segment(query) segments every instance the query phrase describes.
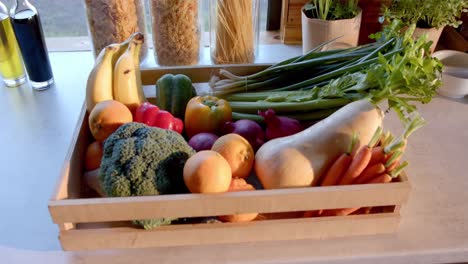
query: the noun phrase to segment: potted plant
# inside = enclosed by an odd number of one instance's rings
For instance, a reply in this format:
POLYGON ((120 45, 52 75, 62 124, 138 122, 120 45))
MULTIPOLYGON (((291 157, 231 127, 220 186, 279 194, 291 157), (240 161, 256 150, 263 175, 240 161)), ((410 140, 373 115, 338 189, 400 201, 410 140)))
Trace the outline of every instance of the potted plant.
POLYGON ((444 27, 447 26, 451 26, 457 28, 462 22, 460 19, 462 13, 468 11, 468 0, 447 0, 443 1, 437 0, 394 0, 391 5, 384 7, 384 18, 388 21, 395 19, 398 19, 407 25, 416 24, 416 29, 414 33, 415 38, 427 33, 429 40, 433 41, 431 48, 431 52, 434 50, 444 27))
POLYGON ((302 8, 302 36, 303 54, 311 49, 327 41, 337 38, 337 40, 323 47, 323 49, 338 48, 357 46, 358 43, 362 12, 358 5, 358 0, 311 0, 302 8))

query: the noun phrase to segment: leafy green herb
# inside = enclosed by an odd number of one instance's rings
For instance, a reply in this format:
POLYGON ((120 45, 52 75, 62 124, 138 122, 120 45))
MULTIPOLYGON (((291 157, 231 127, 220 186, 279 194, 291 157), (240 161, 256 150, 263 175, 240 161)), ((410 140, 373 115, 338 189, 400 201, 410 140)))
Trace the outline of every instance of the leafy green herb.
POLYGON ((307 17, 325 20, 330 20, 349 19, 354 17, 358 14, 359 10, 358 3, 359 0, 346 0, 342 1, 324 0, 311 0, 304 6, 303 10, 307 17))
POLYGON ((437 0, 394 0, 390 6, 385 6, 383 11, 385 19, 389 21, 397 19, 403 21, 406 25, 415 24, 419 27, 424 28, 430 28, 434 27, 437 28, 447 26, 458 27, 462 22, 460 19, 462 12, 468 12, 468 0, 447 0, 443 1, 437 0))

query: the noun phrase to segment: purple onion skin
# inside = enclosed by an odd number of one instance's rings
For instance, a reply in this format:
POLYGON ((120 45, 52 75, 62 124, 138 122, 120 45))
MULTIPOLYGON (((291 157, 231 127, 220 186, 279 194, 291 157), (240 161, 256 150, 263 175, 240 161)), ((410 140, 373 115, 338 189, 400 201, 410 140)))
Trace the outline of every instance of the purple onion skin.
POLYGON ((242 119, 235 122, 226 122, 222 130, 223 134, 235 133, 243 137, 249 142, 252 147, 254 151, 258 150, 265 141, 264 131, 261 126, 254 121, 242 119))
POLYGON ((191 137, 188 143, 195 151, 210 150, 212 147, 214 143, 219 137, 215 134, 211 133, 202 132, 191 137))
POLYGON ((288 136, 295 134, 303 130, 303 127, 299 121, 291 118, 287 117, 276 116, 274 110, 270 109, 264 111, 259 111, 258 114, 264 117, 264 121, 267 126, 265 135, 267 140, 288 136))

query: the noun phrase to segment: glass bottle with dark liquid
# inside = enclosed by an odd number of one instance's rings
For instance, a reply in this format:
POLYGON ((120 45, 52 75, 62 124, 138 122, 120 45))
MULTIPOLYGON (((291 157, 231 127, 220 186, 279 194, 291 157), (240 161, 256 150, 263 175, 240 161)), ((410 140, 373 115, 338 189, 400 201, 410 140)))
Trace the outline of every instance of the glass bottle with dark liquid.
POLYGON ((12 23, 19 46, 22 53, 25 66, 33 89, 42 90, 49 88, 52 83, 54 82, 52 70, 41 24, 38 12, 35 7, 30 4, 27 0, 16 0, 16 4, 11 10, 12 23))

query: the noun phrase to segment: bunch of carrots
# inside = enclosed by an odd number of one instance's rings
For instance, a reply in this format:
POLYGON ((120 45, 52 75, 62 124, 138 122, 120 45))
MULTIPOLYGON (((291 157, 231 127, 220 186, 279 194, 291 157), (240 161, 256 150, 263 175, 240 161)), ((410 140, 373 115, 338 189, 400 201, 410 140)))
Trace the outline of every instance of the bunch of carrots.
MULTIPOLYGON (((359 149, 354 150, 358 135, 355 134, 346 152, 341 154, 332 164, 326 172, 319 186, 347 185, 352 184, 371 184, 388 183, 399 176, 403 169, 410 164, 406 161, 400 162, 401 158, 406 147, 408 138, 414 131, 423 126, 425 122, 421 117, 417 116, 406 126, 404 131, 400 137, 396 138, 389 132, 384 133, 381 127, 377 129, 369 143, 359 149)), ((352 214, 361 208, 342 208, 340 209, 334 209, 315 211, 309 211, 304 214, 305 217, 318 216, 343 216, 352 214)))

